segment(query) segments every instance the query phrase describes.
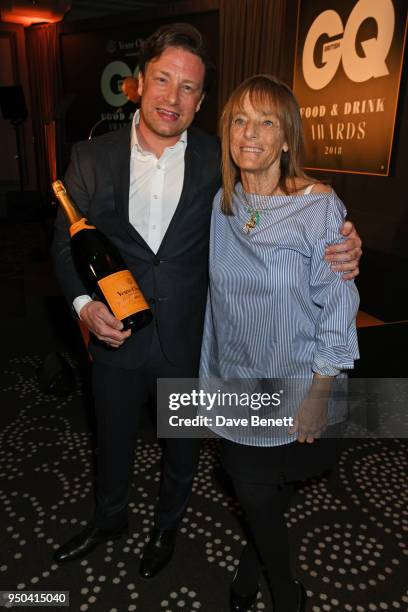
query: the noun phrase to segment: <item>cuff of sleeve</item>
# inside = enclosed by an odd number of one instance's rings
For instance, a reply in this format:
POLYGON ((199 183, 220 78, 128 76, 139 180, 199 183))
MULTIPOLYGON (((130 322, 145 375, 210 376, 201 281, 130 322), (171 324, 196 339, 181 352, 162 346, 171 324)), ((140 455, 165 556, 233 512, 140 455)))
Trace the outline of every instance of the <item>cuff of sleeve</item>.
POLYGON ((312 367, 312 371, 323 376, 336 376, 340 374, 341 371, 342 370, 326 362, 322 359, 318 357, 315 357, 312 367))
POLYGON ((74 299, 73 303, 73 307, 78 317, 79 319, 80 317, 80 312, 83 306, 88 303, 92 301, 91 297, 87 295, 81 295, 74 299))

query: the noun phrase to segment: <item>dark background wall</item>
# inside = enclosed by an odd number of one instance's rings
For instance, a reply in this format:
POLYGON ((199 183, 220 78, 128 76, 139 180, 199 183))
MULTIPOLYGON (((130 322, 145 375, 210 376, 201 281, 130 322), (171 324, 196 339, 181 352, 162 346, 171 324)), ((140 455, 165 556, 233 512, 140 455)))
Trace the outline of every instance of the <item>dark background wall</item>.
MULTIPOLYGON (((24 28, 20 25, 14 24, 4 24, 0 22, 0 87, 12 86, 18 83, 23 85, 26 100, 29 101, 30 90, 29 85, 24 32, 24 28)), ((0 193, 12 189, 19 189, 19 175, 16 157, 17 151, 15 133, 11 123, 3 118, 0 111, 0 193)), ((21 146, 24 152, 24 172, 26 185, 33 189, 35 188, 35 165, 32 150, 32 126, 30 120, 23 125, 21 132, 21 146)), ((2 211, 1 200, 0 196, 0 216, 2 211)))
MULTIPOLYGON (((60 92, 55 111, 58 139, 58 173, 62 173, 66 165, 71 140, 86 137, 91 127, 105 109, 100 93, 97 68, 91 76, 90 64, 94 40, 144 37, 165 21, 188 20, 204 32, 217 64, 220 86, 213 90, 197 119, 199 125, 211 132, 215 132, 218 112, 230 91, 245 77, 258 71, 273 72, 292 85, 298 0, 191 0, 171 3, 161 3, 160 9, 145 7, 140 11, 77 21, 68 19, 57 27, 59 46, 57 50, 60 92)), ((361 274, 358 280, 364 310, 386 321, 407 320, 406 300, 403 296, 408 260, 408 193, 406 176, 408 172, 408 96, 407 61, 405 57, 396 124, 390 176, 385 177, 324 172, 319 176, 330 182, 343 200, 364 241, 364 256, 361 263, 361 274)), ((35 188, 35 145, 30 138, 33 120, 38 121, 41 105, 30 104, 30 96, 34 99, 36 79, 31 79, 31 96, 29 76, 35 69, 29 56, 26 67, 24 30, 21 26, 0 24, 3 43, 0 47, 0 66, 11 55, 6 41, 13 40, 13 70, 0 69, 0 84, 22 83, 29 107, 34 109, 25 126, 26 165, 30 170, 27 174, 27 188, 35 188)), ((2 214, 1 197, 5 189, 17 188, 16 173, 13 169, 13 138, 8 125, 0 121, 3 142, 10 143, 0 148, 0 167, 9 169, 9 180, 0 172, 0 215, 2 214)), ((38 141, 38 124, 35 133, 38 141)), ((95 55, 95 63, 101 59, 95 55)))
MULTIPOLYGON (((329 180, 346 205, 348 212, 364 241, 364 255, 361 262, 361 274, 357 281, 360 291, 362 309, 385 321, 408 320, 408 301, 401 295, 406 292, 408 261, 408 85, 407 71, 408 63, 406 48, 394 136, 394 143, 389 177, 323 172, 314 174, 325 180, 329 180)), ((286 37, 285 46, 288 52, 283 57, 281 78, 292 85, 295 50, 297 14, 298 4, 297 0, 287 0, 286 27, 286 37)))

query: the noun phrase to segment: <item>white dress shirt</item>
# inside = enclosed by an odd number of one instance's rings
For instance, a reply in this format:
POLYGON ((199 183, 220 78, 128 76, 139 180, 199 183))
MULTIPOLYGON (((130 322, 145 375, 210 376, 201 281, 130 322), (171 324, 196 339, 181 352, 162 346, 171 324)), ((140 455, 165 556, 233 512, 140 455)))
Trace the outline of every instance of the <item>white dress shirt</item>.
POLYGON ((132 126, 131 139, 130 179, 129 192, 129 221, 142 237, 155 254, 158 250, 179 202, 183 184, 184 174, 184 159, 187 140, 187 131, 183 132, 175 145, 166 148, 159 159, 151 152, 143 151, 138 142, 136 128, 139 121, 139 110, 134 117, 132 126))
MULTIPOLYGON (((155 254, 158 250, 175 212, 181 195, 184 180, 185 152, 187 144, 187 131, 183 132, 175 145, 165 148, 159 160, 154 153, 142 149, 138 141, 136 127, 139 122, 140 113, 139 109, 133 117, 131 131, 130 178, 129 191, 129 221, 135 229, 142 237, 155 254)), ((91 300, 90 296, 83 295, 75 298, 73 305, 79 317, 81 308, 91 300)))

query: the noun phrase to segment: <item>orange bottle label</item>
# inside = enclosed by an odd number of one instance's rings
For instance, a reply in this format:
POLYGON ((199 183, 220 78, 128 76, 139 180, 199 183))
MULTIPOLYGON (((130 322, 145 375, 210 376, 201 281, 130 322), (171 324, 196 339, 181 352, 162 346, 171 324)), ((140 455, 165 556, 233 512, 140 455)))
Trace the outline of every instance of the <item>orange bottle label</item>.
POLYGON ((129 270, 124 270, 112 274, 99 281, 98 284, 104 295, 115 317, 120 320, 138 312, 150 308, 129 270))
POLYGON ((70 236, 71 238, 78 232, 84 229, 96 229, 95 226, 88 224, 87 218, 83 218, 78 221, 72 224, 69 228, 70 236))

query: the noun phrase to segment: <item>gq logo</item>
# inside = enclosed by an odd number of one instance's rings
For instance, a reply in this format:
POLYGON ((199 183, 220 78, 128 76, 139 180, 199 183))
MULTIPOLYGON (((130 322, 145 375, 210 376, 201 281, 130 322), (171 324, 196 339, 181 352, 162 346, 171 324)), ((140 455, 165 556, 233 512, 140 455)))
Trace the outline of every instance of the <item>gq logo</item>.
POLYGON ((119 107, 123 105, 128 101, 126 97, 121 90, 121 85, 124 79, 130 76, 137 77, 139 72, 139 66, 137 66, 133 72, 125 62, 116 60, 109 63, 103 71, 101 78, 101 89, 103 97, 108 104, 114 107, 119 107))
POLYGON ((344 28, 339 14, 333 10, 326 10, 317 17, 311 26, 305 41, 302 60, 302 68, 305 81, 311 89, 318 90, 328 85, 335 76, 341 61, 347 77, 353 82, 363 82, 370 79, 388 75, 389 71, 385 62, 393 39, 395 20, 395 14, 392 0, 359 0, 354 7, 344 28), (368 17, 376 20, 378 33, 377 37, 366 40, 361 43, 365 56, 361 58, 356 52, 356 36, 361 25, 368 17), (324 66, 316 66, 314 56, 316 44, 320 37, 325 34, 330 38, 336 38, 336 40, 323 44, 321 54, 321 62, 324 66), (342 39, 337 37, 343 34, 342 39))

